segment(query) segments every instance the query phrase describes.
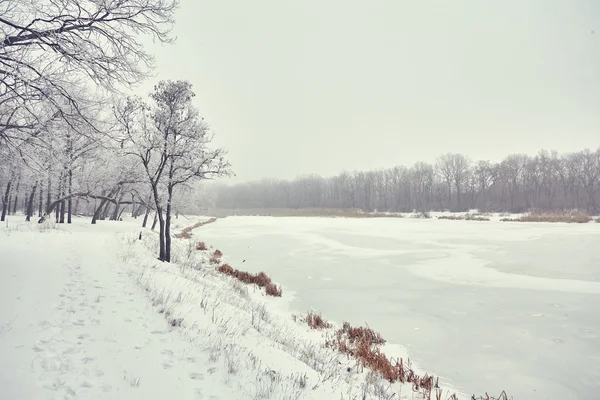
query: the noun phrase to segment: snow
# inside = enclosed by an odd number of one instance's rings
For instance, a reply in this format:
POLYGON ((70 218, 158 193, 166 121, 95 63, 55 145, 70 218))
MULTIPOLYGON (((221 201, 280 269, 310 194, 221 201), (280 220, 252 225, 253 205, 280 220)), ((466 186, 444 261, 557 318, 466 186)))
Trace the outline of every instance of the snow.
MULTIPOLYGON (((394 398, 418 398, 409 387, 389 386, 356 368, 356 364, 323 347, 324 335, 292 321, 291 314, 316 310, 335 323, 367 324, 388 339, 383 351, 389 356, 409 356, 417 371, 440 375, 440 385, 463 399, 475 394, 507 392, 516 399, 595 399, 600 382, 600 317, 596 311, 600 301, 600 257, 594 249, 600 234, 599 225, 451 221, 447 220, 229 217, 195 230, 192 241, 174 240, 173 265, 155 261, 157 235, 146 229, 138 242, 139 220, 90 224, 88 219, 76 218, 73 225, 27 224, 13 217, 0 230, 0 399, 151 399, 261 399, 355 399, 367 388, 370 398, 385 398, 383 391, 400 393, 394 398), (235 267, 253 272, 265 271, 285 290, 282 298, 265 297, 262 291, 217 274, 206 261, 208 255, 193 248, 197 239, 222 250, 226 261, 235 267)), ((173 232, 205 218, 177 219, 173 232)))
POLYGON ((497 214, 490 222, 402 219, 228 217, 197 231, 196 236, 222 250, 231 266, 244 268, 253 272, 264 270, 294 298, 290 306, 294 310, 317 309, 328 319, 360 325, 367 323, 395 346, 391 351, 409 356, 424 370, 444 378, 444 382, 471 394, 497 394, 504 390, 516 399, 596 399, 600 380, 600 278, 600 254, 596 251, 600 238, 600 224, 501 223, 497 214))
MULTIPOLYGON (((357 371, 354 363, 325 347, 323 335, 293 321, 289 303, 292 291, 286 292, 282 298, 267 298, 261 291, 220 275, 206 262, 207 254, 195 250, 193 241, 175 240, 173 251, 174 264, 159 263, 155 258, 157 235, 145 229, 142 242, 137 240, 140 221, 100 222, 91 226, 88 219, 76 218, 73 225, 27 224, 12 217, 0 233, 0 355, 0 398, 5 399, 248 399, 351 399, 364 397, 378 399, 399 390, 397 398, 418 398, 409 387, 389 386, 365 371, 357 371)), ((174 232, 197 221, 180 219, 174 232)), ((402 348, 391 345, 388 350, 403 352, 402 348)))

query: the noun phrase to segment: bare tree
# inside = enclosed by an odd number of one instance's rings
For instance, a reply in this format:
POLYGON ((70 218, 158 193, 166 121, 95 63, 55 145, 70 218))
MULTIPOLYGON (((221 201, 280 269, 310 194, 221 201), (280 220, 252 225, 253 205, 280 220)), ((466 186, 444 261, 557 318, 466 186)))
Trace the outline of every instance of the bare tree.
POLYGON ((212 140, 212 135, 191 102, 194 96, 190 83, 184 81, 161 81, 150 96, 151 102, 148 106, 139 99, 130 99, 115 107, 115 115, 123 131, 124 153, 141 161, 153 199, 159 227, 159 259, 170 263, 171 255, 171 238, 170 227, 174 192, 177 187, 190 184, 196 180, 208 180, 230 173, 229 163, 224 158, 225 152, 221 149, 212 150, 207 147, 212 140))

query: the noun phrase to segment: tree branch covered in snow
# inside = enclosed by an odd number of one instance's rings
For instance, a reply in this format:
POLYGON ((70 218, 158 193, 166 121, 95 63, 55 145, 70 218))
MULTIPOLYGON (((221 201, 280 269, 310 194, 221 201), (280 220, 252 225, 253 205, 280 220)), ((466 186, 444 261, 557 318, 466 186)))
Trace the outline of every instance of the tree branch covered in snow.
POLYGON ((33 134, 46 121, 57 117, 69 121, 73 115, 82 115, 82 105, 77 91, 91 82, 103 89, 113 91, 120 85, 131 86, 147 76, 152 67, 153 58, 144 48, 139 40, 140 36, 151 36, 159 41, 167 43, 173 41, 170 36, 177 0, 8 0, 0 3, 0 112, 0 141, 33 134))

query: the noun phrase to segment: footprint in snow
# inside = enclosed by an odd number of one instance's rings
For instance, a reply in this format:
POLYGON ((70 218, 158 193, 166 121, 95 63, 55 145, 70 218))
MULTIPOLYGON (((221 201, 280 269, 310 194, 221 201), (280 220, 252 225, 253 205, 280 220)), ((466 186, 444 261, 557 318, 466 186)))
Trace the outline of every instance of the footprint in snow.
POLYGON ((170 350, 166 349, 165 349, 161 351, 161 354, 171 356, 175 353, 174 352, 170 350))
POLYGON ((189 374, 190 379, 197 380, 204 380, 204 376, 203 374, 194 372, 189 374))
POLYGON ((41 352, 45 351, 45 349, 37 345, 34 345, 32 348, 33 351, 37 352, 41 352))

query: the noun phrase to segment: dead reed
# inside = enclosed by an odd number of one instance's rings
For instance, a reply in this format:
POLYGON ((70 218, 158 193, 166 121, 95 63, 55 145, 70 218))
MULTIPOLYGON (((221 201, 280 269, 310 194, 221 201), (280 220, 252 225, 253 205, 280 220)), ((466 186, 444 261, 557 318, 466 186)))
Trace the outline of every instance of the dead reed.
POLYGON ((263 271, 257 274, 252 274, 245 271, 241 271, 231 267, 229 264, 223 264, 216 269, 221 273, 231 276, 244 283, 249 284, 255 284, 260 287, 264 287, 267 295, 277 297, 281 297, 282 293, 282 290, 274 284, 272 283, 271 278, 267 276, 263 271))

